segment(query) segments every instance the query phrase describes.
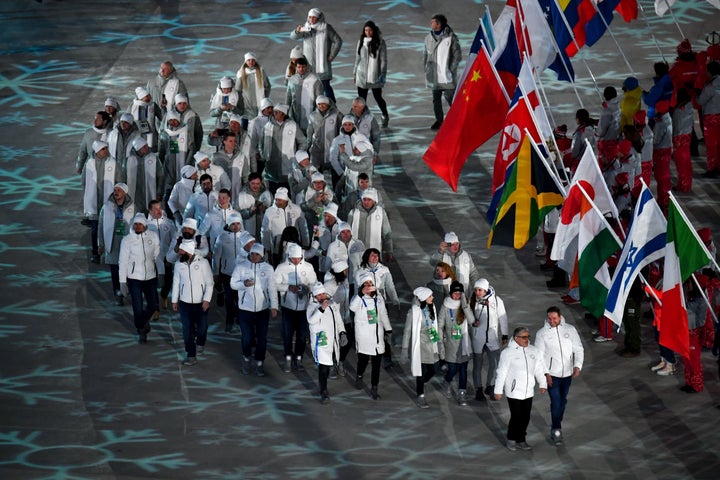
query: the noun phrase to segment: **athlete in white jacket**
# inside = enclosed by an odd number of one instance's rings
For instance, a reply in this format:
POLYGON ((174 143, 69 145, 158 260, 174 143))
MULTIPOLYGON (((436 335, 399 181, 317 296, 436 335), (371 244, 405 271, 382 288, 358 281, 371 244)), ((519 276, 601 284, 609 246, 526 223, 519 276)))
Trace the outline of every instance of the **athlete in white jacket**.
POLYGON ((196 353, 203 353, 206 340, 208 325, 208 313, 212 297, 214 284, 212 270, 209 263, 204 257, 194 255, 196 242, 191 239, 182 241, 179 247, 179 258, 174 267, 173 285, 171 299, 174 311, 179 311, 183 327, 183 333, 185 348, 187 355, 184 365, 190 366, 197 364, 196 353))
POLYGON ((157 276, 156 262, 160 252, 160 241, 156 232, 147 230, 147 221, 144 214, 138 212, 133 219, 133 231, 123 238, 120 245, 119 260, 119 275, 121 291, 124 296, 130 295, 132 302, 134 323, 139 335, 139 344, 147 343, 147 334, 150 330, 150 320, 154 313, 158 309, 157 276), (143 295, 147 304, 144 309, 143 295))
POLYGON ((311 349, 318 367, 318 376, 322 403, 328 403, 330 398, 327 387, 327 382, 331 367, 339 362, 341 346, 346 345, 348 340, 345 330, 341 312, 337 304, 333 301, 322 283, 317 283, 313 286, 312 293, 313 299, 308 307, 306 314, 310 332, 311 349))
POLYGON ((535 383, 539 383, 540 393, 545 393, 547 386, 545 374, 546 370, 544 362, 538 349, 529 343, 530 335, 527 327, 517 327, 513 333, 513 338, 501 353, 498 367, 494 392, 496 400, 501 400, 504 391, 507 398, 510 411, 510 419, 507 432, 507 448, 511 450, 532 450, 526 441, 526 432, 530 419, 535 383))
POLYGON ((278 299, 275 275, 272 266, 264 261, 264 250, 261 244, 255 242, 251 248, 247 259, 238 263, 233 272, 230 281, 230 288, 237 290, 238 302, 238 322, 242 331, 243 363, 241 367, 243 374, 249 374, 249 364, 253 345, 255 345, 256 376, 264 376, 263 362, 266 354, 267 338, 270 317, 276 318, 278 310, 278 299))
POLYGON ((552 420, 551 433, 551 438, 557 446, 562 442, 561 424, 572 379, 579 376, 584 360, 584 349, 579 335, 574 326, 565 323, 558 307, 553 306, 547 309, 547 318, 543 327, 537 332, 534 344, 543 357, 548 371, 546 375, 551 405, 551 416, 552 420))

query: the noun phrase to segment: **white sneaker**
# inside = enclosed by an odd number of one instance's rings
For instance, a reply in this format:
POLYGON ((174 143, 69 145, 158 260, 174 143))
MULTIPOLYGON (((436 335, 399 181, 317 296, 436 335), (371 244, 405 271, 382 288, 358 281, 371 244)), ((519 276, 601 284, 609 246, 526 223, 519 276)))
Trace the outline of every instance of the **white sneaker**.
POLYGON ((661 359, 659 363, 651 367, 651 371, 655 372, 662 369, 666 366, 667 362, 666 363, 665 359, 661 359))
POLYGON ((660 376, 665 376, 674 375, 675 371, 675 365, 670 363, 666 363, 665 367, 656 371, 656 374, 660 376))
POLYGON ((593 341, 599 343, 608 342, 612 342, 613 339, 610 337, 605 337, 600 335, 594 338, 593 337, 593 341))

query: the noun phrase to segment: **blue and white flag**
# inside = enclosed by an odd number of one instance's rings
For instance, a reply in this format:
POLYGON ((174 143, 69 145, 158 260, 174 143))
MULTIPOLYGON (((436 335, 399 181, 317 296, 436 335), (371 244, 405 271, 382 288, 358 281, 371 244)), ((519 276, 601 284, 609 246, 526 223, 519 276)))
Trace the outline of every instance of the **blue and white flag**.
POLYGON ((622 322, 624 306, 632 285, 642 268, 665 255, 667 221, 647 186, 643 182, 643 187, 634 211, 632 220, 624 246, 614 274, 606 303, 604 315, 619 326, 622 322))

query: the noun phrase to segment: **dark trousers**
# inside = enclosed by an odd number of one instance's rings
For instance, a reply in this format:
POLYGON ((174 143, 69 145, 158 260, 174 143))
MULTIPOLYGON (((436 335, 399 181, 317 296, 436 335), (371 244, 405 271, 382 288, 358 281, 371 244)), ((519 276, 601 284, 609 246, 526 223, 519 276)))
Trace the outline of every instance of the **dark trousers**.
POLYGON ((172 287, 173 276, 174 270, 174 264, 166 262, 164 265, 165 269, 165 273, 163 276, 163 281, 160 292, 160 295, 163 299, 167 298, 171 291, 172 287))
POLYGON ((348 339, 348 343, 344 347, 340 347, 340 363, 344 362, 351 349, 355 344, 354 322, 350 321, 352 322, 344 324, 346 333, 348 339))
POLYGON ((321 80, 321 82, 323 86, 324 91, 324 95, 331 99, 334 103, 336 103, 335 94, 334 96, 334 91, 330 83, 330 79, 326 80, 321 80))
POLYGON ((99 220, 89 220, 90 224, 91 234, 91 243, 92 255, 98 255, 99 248, 98 245, 98 236, 99 220))
POLYGON ((367 366, 370 361, 371 364, 371 385, 376 387, 379 383, 380 369, 382 359, 381 355, 369 355, 358 353, 357 355, 358 359, 357 366, 357 375, 361 377, 364 373, 367 366))
POLYGON ((430 380, 435 374, 436 368, 435 369, 436 363, 434 364, 421 363, 421 376, 416 376, 416 392, 418 396, 424 394, 424 384, 430 380))
POLYGON ((548 386, 547 391, 550 397, 551 409, 552 429, 561 429, 561 424, 567 402, 567 397, 572 381, 572 375, 565 377, 552 377, 552 386, 548 386))
POLYGON ((119 264, 108 264, 110 269, 112 287, 115 294, 119 294, 120 289, 119 270, 119 264))
POLYGON ((318 378, 320 390, 321 393, 327 391, 327 383, 331 367, 327 365, 319 364, 318 367, 318 378))
POLYGON ((252 348, 255 344, 255 360, 262 362, 265 358, 267 347, 267 338, 269 323, 269 310, 264 310, 257 312, 253 312, 242 310, 238 310, 238 320, 242 333, 242 345, 243 355, 249 358, 252 354, 252 348))
POLYGON ((441 90, 443 89, 433 89, 432 92, 433 108, 436 121, 441 122, 443 121, 444 117, 442 102, 442 97, 444 96, 448 104, 451 105, 453 96, 455 91, 451 89, 441 90))
POLYGON ((157 277, 143 281, 135 279, 127 279, 127 284, 132 303, 135 328, 140 332, 145 331, 154 313, 158 308, 157 277), (148 305, 144 308, 145 301, 148 305))
MULTIPOLYGON (((377 104, 381 111, 383 116, 387 116, 388 114, 386 102, 382 96, 382 88, 373 88, 372 90, 373 96, 377 104)), ((367 101, 368 89, 357 87, 358 96, 367 101)))
POLYGON ((208 327, 208 311, 203 311, 202 307, 202 303, 194 304, 179 302, 178 306, 183 328, 183 336, 185 348, 188 357, 196 357, 196 346, 205 346, 208 327))
POLYGON ((306 310, 297 311, 282 307, 283 332, 284 352, 286 356, 293 356, 300 357, 304 354, 308 332, 308 327, 306 314, 306 310), (295 348, 293 352, 293 336, 295 336, 295 348))
POLYGON ((532 406, 532 397, 522 400, 510 398, 508 397, 507 399, 510 411, 510 419, 507 432, 507 439, 519 442, 524 442, 526 438, 526 431, 529 424, 532 406))
POLYGON ((456 374, 459 374, 459 383, 458 388, 461 390, 467 390, 467 379, 468 361, 460 363, 455 363, 447 362, 448 369, 445 375, 445 379, 448 383, 452 382, 456 374))
POLYGON ((232 328, 233 325, 238 317, 238 291, 231 288, 230 285, 231 276, 221 273, 220 275, 220 280, 223 286, 224 304, 226 312, 226 331, 232 328))

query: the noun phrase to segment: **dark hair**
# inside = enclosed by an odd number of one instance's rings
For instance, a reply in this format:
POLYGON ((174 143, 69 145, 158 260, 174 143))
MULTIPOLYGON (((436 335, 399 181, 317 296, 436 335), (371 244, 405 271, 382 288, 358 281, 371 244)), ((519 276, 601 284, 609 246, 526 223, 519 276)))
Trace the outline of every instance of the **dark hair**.
POLYGON ((330 270, 330 272, 338 284, 342 282, 347 278, 347 273, 346 275, 345 271, 337 272, 330 270))
POLYGON ((301 245, 300 237, 299 232, 297 228, 292 226, 287 226, 283 231, 280 238, 280 244, 282 245, 286 242, 291 242, 296 244, 301 245))
POLYGON ((691 99, 690 95, 687 89, 682 87, 677 90, 676 101, 676 106, 680 106, 684 105, 690 101, 691 99))
POLYGON ((370 27, 373 31, 372 35, 371 40, 368 47, 370 55, 376 57, 378 53, 380 45, 380 38, 381 32, 377 26, 373 21, 370 20, 365 23, 361 32, 360 39, 358 43, 358 47, 357 51, 358 55, 359 55, 363 46, 365 35, 364 31, 366 27, 370 27))
POLYGON ((447 26, 447 19, 445 15, 439 13, 435 13, 431 18, 431 20, 435 20, 436 22, 440 24, 443 29, 447 26))
POLYGON ((435 308, 434 303, 427 303, 427 300, 423 301, 416 299, 418 301, 420 308, 423 308, 427 307, 428 309, 428 315, 432 321, 436 318, 436 312, 435 308))
POLYGON ((625 139, 630 141, 632 145, 636 152, 641 153, 645 143, 642 137, 637 128, 633 125, 624 125, 622 133, 625 139))
POLYGON ((370 179, 369 175, 365 172, 362 172, 358 174, 358 178, 360 181, 360 179, 364 180, 368 180, 370 179))
POLYGON ((105 111, 98 111, 96 115, 100 115, 106 123, 110 123, 112 120, 110 114, 105 111))
POLYGON ((584 126, 589 125, 595 125, 597 122, 590 117, 588 110, 582 108, 577 110, 576 114, 576 118, 580 124, 584 126))
POLYGON ((712 76, 720 74, 720 62, 714 61, 707 63, 707 72, 712 76))
POLYGON ((223 133, 223 143, 227 138, 232 137, 236 137, 236 134, 233 132, 229 130, 228 130, 224 132, 223 133))
POLYGON ((252 181, 256 179, 261 179, 262 181, 262 174, 257 172, 251 172, 248 176, 248 182, 252 181))
POLYGON ((223 193, 227 194, 230 197, 232 197, 230 190, 226 188, 223 188, 218 191, 218 194, 223 193))
POLYGON ((658 77, 662 77, 667 74, 668 74, 669 70, 669 66, 668 66, 667 62, 656 62, 653 66, 655 74, 658 77))
POLYGON ((559 307, 555 306, 551 306, 547 309, 546 313, 556 313, 561 316, 561 312, 559 307))
POLYGON ((301 57, 296 60, 296 65, 309 65, 309 64, 308 60, 304 57, 301 57))
POLYGON ((617 91, 614 87, 610 86, 606 86, 603 92, 603 96, 605 100, 610 100, 617 97, 617 91))
MULTIPOLYGON (((361 267, 366 267, 368 266, 368 262, 369 256, 373 253, 377 254, 379 258, 380 256, 380 252, 378 249, 374 248, 371 247, 366 249, 362 256, 361 267)), ((380 263, 382 262, 377 262, 380 263)))
POLYGON ((152 209, 152 206, 156 204, 160 204, 161 202, 160 200, 152 199, 148 204, 148 210, 152 209))
POLYGON ((201 176, 200 175, 199 181, 201 184, 204 180, 208 180, 209 179, 212 183, 212 176, 206 173, 201 176))

